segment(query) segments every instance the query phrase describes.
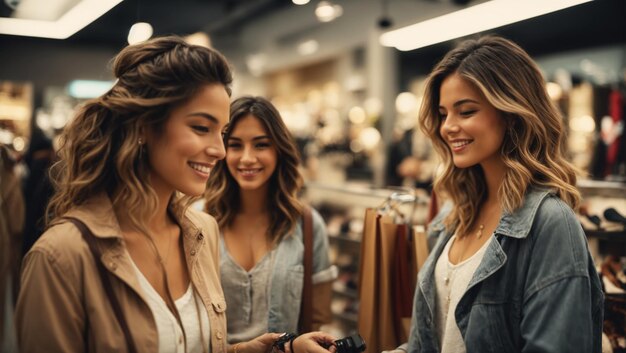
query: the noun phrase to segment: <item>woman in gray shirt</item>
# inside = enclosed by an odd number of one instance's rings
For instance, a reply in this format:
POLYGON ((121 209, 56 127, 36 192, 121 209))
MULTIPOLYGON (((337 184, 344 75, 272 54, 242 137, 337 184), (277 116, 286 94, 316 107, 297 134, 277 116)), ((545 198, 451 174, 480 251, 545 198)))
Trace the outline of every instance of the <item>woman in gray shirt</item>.
MULTIPOLYGON (((298 169, 300 161, 294 140, 274 106, 262 97, 243 97, 234 101, 231 106, 231 114, 229 126, 224 133, 227 155, 226 159, 217 164, 208 183, 207 211, 216 218, 222 232, 220 269, 222 285, 226 296, 228 324, 228 339, 230 343, 244 342, 265 332, 298 332, 304 278, 303 265, 304 244, 301 223, 305 208, 296 196, 302 185, 302 178, 298 169)), ((328 241, 324 222, 319 214, 312 210, 313 226, 313 295, 314 300, 312 317, 313 329, 331 320, 330 303, 331 285, 336 276, 337 269, 330 264, 328 253, 328 241)))

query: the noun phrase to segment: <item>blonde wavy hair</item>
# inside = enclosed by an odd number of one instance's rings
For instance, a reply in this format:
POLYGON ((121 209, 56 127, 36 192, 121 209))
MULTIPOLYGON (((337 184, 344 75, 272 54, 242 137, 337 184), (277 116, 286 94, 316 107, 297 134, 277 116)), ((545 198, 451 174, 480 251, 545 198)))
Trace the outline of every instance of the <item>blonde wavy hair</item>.
MULTIPOLYGON (((277 166, 269 181, 267 208, 270 212, 270 225, 268 229, 268 235, 274 244, 280 242, 286 234, 290 234, 303 214, 303 206, 298 199, 298 194, 303 184, 303 179, 298 168, 300 161, 299 154, 294 139, 273 104, 263 97, 240 97, 231 104, 230 121, 224 133, 224 140, 226 144, 230 135, 237 124, 242 118, 251 115, 261 121, 277 150, 277 166)), ((240 209, 239 185, 230 173, 226 165, 226 161, 222 160, 217 163, 210 176, 206 193, 206 211, 216 218, 220 228, 229 226, 240 209)))
MULTIPOLYGON (((113 61, 113 71, 117 80, 111 90, 99 97, 85 103, 65 128, 61 135, 60 160, 51 168, 51 177, 56 191, 48 206, 47 223, 63 215, 72 208, 80 207, 84 202, 95 195, 103 192, 107 194, 116 210, 123 209, 129 216, 132 226, 145 232, 147 228, 144 222, 155 210, 158 202, 156 194, 149 182, 148 150, 138 143, 142 130, 149 129, 161 134, 165 122, 173 109, 192 97, 205 84, 219 84, 224 86, 229 95, 232 76, 228 63, 220 53, 208 48, 187 44, 181 37, 170 36, 157 38, 124 48, 113 61)), ((191 197, 171 195, 170 208, 181 216, 193 200, 191 197)))
POLYGON ((444 222, 449 229, 456 225, 458 234, 465 234, 476 224, 479 208, 486 199, 487 190, 482 168, 478 165, 463 169, 454 166, 450 149, 440 134, 441 120, 439 116, 440 89, 443 81, 452 74, 457 74, 478 88, 486 98, 499 112, 506 121, 506 133, 499 151, 507 169, 498 193, 504 212, 512 212, 522 206, 527 189, 531 186, 545 187, 555 190, 558 196, 575 210, 578 206, 581 197, 575 186, 577 169, 564 158, 566 140, 562 117, 548 97, 544 80, 537 66, 525 51, 513 42, 497 36, 487 36, 476 40, 467 40, 451 51, 435 66, 428 80, 419 119, 421 128, 432 140, 435 148, 442 158, 443 170, 435 179, 434 186, 436 191, 449 197, 456 206, 444 222))

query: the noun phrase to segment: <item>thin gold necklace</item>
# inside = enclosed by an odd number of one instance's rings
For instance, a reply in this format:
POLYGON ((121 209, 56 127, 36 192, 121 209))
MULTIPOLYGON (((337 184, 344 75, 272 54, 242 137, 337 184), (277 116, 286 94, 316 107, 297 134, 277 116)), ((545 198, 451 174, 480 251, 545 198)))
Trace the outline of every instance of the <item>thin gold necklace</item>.
MULTIPOLYGON (((470 245, 466 245, 460 253, 455 264, 451 265, 450 259, 448 259, 447 270, 444 280, 445 285, 448 287, 447 303, 449 304, 451 300, 451 289, 449 286, 450 281, 451 281, 454 274, 455 270, 454 266, 458 266, 463 259, 466 252, 470 245)), ((477 239, 479 239, 483 236, 484 224, 480 223, 478 231, 477 230, 475 234, 477 239)), ((460 238, 456 237, 455 241, 460 238)))

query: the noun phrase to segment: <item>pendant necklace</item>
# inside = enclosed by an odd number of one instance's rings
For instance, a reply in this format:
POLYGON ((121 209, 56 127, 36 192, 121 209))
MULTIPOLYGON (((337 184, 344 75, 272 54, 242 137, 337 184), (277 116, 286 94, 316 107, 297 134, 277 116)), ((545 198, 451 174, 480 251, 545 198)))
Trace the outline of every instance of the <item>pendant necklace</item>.
MULTIPOLYGON (((448 257, 447 266, 447 272, 444 278, 444 283, 448 288, 447 303, 449 304, 451 300, 451 293, 450 282, 452 281, 452 277, 456 269, 452 266, 458 266, 466 251, 468 247, 466 246, 461 253, 456 265, 451 265, 450 259, 448 257)), ((480 224, 478 230, 475 235, 478 240, 483 236, 484 224, 480 224)), ((448 253, 449 255, 449 248, 448 253)))

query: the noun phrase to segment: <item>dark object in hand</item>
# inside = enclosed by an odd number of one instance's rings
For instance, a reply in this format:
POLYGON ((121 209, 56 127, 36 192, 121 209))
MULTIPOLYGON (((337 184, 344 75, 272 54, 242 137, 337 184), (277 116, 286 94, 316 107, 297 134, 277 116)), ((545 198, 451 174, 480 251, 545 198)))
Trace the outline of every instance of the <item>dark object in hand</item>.
POLYGON ((356 334, 337 340, 334 342, 337 349, 337 353, 359 353, 365 351, 366 347, 366 344, 362 337, 358 334, 356 334))
POLYGON ((273 346, 282 352, 285 352, 285 344, 289 342, 297 337, 297 335, 293 333, 284 333, 274 342, 273 346))

